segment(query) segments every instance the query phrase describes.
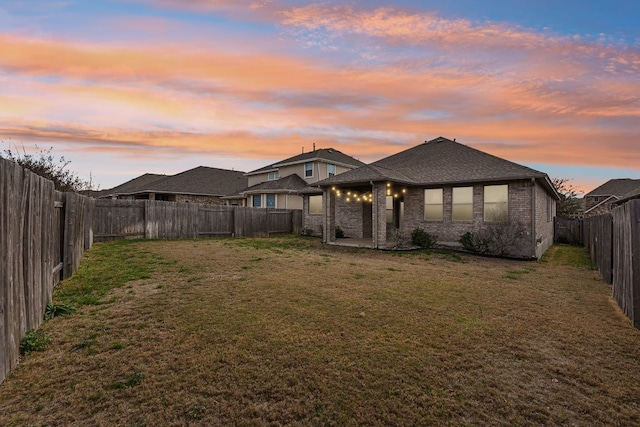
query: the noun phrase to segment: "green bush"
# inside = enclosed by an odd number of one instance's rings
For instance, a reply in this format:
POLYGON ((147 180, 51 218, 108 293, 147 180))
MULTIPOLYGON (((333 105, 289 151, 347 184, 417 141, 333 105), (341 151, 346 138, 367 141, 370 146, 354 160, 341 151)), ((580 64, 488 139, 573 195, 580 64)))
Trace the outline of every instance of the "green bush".
POLYGON ((20 354, 25 356, 35 351, 41 351, 45 349, 51 340, 45 335, 44 331, 29 330, 24 336, 20 343, 20 354))
POLYGON ((44 319, 49 320, 55 317, 62 316, 74 313, 76 309, 73 306, 61 303, 59 304, 48 303, 45 310, 45 315, 44 319))
POLYGON ((432 235, 428 233, 423 229, 418 227, 412 231, 411 236, 411 243, 422 248, 430 248, 436 243, 437 239, 437 235, 432 235))
POLYGON ((465 250, 473 252, 475 252, 474 237, 474 236, 472 232, 467 232, 463 234, 459 240, 465 250))
POLYGON ((344 238, 345 236, 345 234, 343 230, 338 226, 336 226, 335 231, 335 237, 338 238, 344 238))

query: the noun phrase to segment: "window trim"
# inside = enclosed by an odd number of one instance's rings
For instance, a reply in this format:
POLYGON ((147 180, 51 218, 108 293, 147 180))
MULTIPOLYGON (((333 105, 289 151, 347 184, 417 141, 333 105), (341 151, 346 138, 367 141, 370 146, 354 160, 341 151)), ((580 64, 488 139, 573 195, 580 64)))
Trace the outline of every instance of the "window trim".
POLYGON ((262 195, 260 194, 255 194, 253 195, 252 196, 252 207, 258 208, 262 208, 262 195), (257 199, 259 202, 259 203, 256 207, 255 202, 257 199))
POLYGON ((279 179, 279 171, 268 172, 268 180, 271 181, 279 179))
POLYGON ((313 178, 314 176, 314 171, 313 162, 306 162, 304 165, 304 172, 305 178, 313 178), (310 166, 310 168, 307 167, 310 166), (310 172, 310 174, 307 173, 310 172))
POLYGON ((483 221, 487 223, 505 223, 509 221, 509 184, 499 184, 497 185, 485 185, 483 188, 483 221), (486 192, 488 187, 506 187, 506 202, 487 202, 486 192), (487 205, 495 206, 500 204, 504 204, 505 208, 506 215, 506 219, 504 220, 487 219, 487 205))
POLYGON ((431 189, 424 189, 424 211, 423 220, 430 222, 444 222, 444 188, 433 188, 431 189), (440 206, 440 214, 439 219, 431 219, 427 218, 427 206, 440 206), (440 194, 440 203, 427 203, 427 191, 437 191, 439 190, 440 194))
POLYGON ((465 222, 473 222, 474 218, 474 186, 465 186, 463 187, 452 187, 451 210, 451 218, 452 222, 464 223, 465 222), (459 203, 461 202, 456 203, 456 189, 470 189, 471 195, 471 202, 459 203), (456 219, 455 216, 456 207, 460 208, 464 207, 468 208, 464 210, 466 210, 470 207, 471 215, 469 219, 456 219))
POLYGON ((273 193, 268 193, 266 194, 265 195, 265 207, 268 208, 277 208, 277 194, 273 193), (273 198, 273 206, 270 206, 269 203, 269 199, 272 198, 273 198))
POLYGON ((307 213, 310 215, 322 215, 323 211, 322 208, 322 200, 323 196, 321 195, 310 195, 308 196, 308 200, 307 213), (317 198, 319 197, 320 199, 320 206, 319 211, 312 211, 311 208, 312 205, 311 200, 313 198, 317 198))
POLYGON ((330 177, 335 176, 336 174, 336 165, 334 164, 328 164, 327 167, 327 176, 330 177), (333 169, 333 172, 331 172, 331 169, 333 169))

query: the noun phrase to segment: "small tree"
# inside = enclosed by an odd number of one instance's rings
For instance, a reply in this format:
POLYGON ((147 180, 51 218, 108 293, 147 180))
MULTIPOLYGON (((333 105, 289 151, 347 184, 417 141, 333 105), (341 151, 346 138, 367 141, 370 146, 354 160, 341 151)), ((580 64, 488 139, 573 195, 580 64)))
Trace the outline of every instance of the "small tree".
POLYGON ((580 209, 581 203, 577 196, 577 189, 569 183, 570 179, 564 178, 552 178, 551 180, 553 185, 560 196, 560 200, 557 204, 556 213, 557 217, 570 217, 576 215, 580 209))
POLYGON ((93 189, 92 179, 86 180, 81 179, 75 172, 70 171, 67 167, 71 162, 62 156, 57 158, 52 154, 53 146, 47 149, 43 149, 36 146, 36 154, 27 153, 23 146, 21 154, 17 149, 5 149, 0 153, 0 157, 12 161, 38 175, 50 180, 54 183, 56 190, 66 192, 78 192, 93 189))

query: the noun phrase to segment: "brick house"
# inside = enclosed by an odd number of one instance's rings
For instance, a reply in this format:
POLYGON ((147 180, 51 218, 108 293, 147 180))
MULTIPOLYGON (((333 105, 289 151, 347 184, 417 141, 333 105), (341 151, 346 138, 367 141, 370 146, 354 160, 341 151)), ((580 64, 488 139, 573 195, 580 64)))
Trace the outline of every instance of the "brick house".
POLYGON ((618 201, 622 199, 626 199, 631 196, 640 191, 640 179, 612 179, 588 193, 584 196, 585 202, 585 217, 590 217, 610 212, 613 206, 618 201))
POLYGON ((522 230, 518 238, 520 243, 511 255, 526 258, 539 258, 554 241, 553 220, 559 196, 546 174, 488 154, 448 139, 440 137, 370 164, 321 181, 317 184, 323 191, 321 201, 314 194, 305 197, 305 229, 320 223, 325 243, 337 243, 334 231, 337 225, 344 231, 345 236, 370 242, 370 247, 383 249, 393 247, 392 233, 396 230, 409 235, 417 226, 438 237, 439 243, 455 245, 466 231, 476 232, 499 224, 518 224, 522 230))
POLYGON ((174 175, 144 174, 125 183, 111 189, 92 193, 91 196, 98 198, 127 199, 141 199, 212 204, 224 204, 223 197, 234 193, 247 186, 247 179, 244 172, 200 166, 174 175))
POLYGON ((318 149, 300 154, 244 174, 248 179, 248 186, 237 193, 223 198, 226 204, 263 208, 296 209, 303 209, 305 194, 316 194, 321 195, 321 190, 316 187, 310 189, 309 185, 314 184, 321 180, 337 175, 363 165, 364 163, 333 148, 318 149))

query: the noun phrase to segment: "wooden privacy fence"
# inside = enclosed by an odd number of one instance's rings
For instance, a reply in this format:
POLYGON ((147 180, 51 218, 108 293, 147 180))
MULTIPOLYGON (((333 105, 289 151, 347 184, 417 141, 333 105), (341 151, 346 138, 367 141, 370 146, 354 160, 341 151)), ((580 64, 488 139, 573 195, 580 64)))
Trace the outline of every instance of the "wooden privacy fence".
POLYGON ((94 241, 141 238, 152 239, 190 238, 231 236, 236 237, 264 237, 278 233, 300 233, 302 228, 302 210, 261 209, 255 208, 169 202, 148 200, 122 200, 96 199, 94 231, 94 241))
POLYGON ((566 244, 583 246, 584 244, 583 219, 575 219, 556 217, 554 219, 554 242, 566 244))
POLYGON ((18 362, 20 342, 27 331, 37 328, 42 321, 46 306, 51 300, 53 289, 62 278, 69 277, 75 272, 85 250, 91 246, 92 231, 93 200, 76 194, 57 192, 52 182, 22 168, 13 162, 0 158, 0 384, 18 362))
POLYGON ((622 310, 630 319, 636 328, 640 328, 640 200, 632 200, 613 210, 611 214, 605 214, 590 218, 584 220, 584 241, 592 260, 597 264, 600 277, 608 283, 612 284, 612 295, 622 310))

